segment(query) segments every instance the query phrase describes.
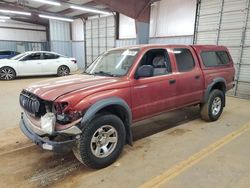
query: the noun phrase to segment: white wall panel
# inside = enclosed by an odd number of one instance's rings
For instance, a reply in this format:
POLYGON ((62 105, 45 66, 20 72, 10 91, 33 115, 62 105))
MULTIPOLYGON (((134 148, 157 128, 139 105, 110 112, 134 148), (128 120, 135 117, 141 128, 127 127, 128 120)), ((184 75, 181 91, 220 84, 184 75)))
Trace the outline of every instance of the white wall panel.
POLYGON ((0 40, 20 41, 45 42, 46 40, 46 27, 34 24, 33 24, 22 22, 15 21, 11 20, 7 20, 6 22, 0 22, 0 40))
POLYGON ((135 23, 134 19, 128 17, 122 14, 120 14, 119 17, 119 39, 125 39, 132 38, 136 38, 136 32, 135 23))
POLYGON ((84 41, 84 24, 82 19, 76 19, 75 21, 74 19, 74 23, 73 21, 71 27, 72 29, 72 40, 75 41, 84 41))
MULTIPOLYGON (((162 0, 157 2, 156 2, 151 6, 150 23, 150 37, 159 37, 174 36, 189 35, 193 35, 194 31, 195 16, 196 8, 196 0, 162 0)), ((135 23, 134 19, 132 19, 124 15, 120 14, 119 27, 119 39, 123 39, 136 38, 136 32, 135 23)))
POLYGON ((195 16, 196 8, 196 0, 162 0, 153 4, 151 8, 150 31, 150 37, 159 37, 170 36, 189 35, 193 35, 194 31, 195 16))
POLYGON ((50 30, 50 40, 53 41, 70 41, 70 23, 68 22, 53 20, 49 20, 50 30))
POLYGON ((46 32, 44 31, 36 31, 28 30, 16 29, 0 28, 0 40, 6 40, 17 41, 21 41, 44 42, 46 41, 46 32))

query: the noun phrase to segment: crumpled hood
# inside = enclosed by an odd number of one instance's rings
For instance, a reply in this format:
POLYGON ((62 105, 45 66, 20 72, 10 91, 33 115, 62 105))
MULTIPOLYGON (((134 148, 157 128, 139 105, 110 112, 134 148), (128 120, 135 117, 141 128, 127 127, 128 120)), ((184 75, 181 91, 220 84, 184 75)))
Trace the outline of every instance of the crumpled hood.
POLYGON ((52 79, 47 80, 35 83, 31 85, 28 88, 24 89, 36 95, 42 99, 50 101, 53 101, 59 97, 74 91, 80 90, 87 90, 102 86, 112 84, 110 83, 118 82, 119 78, 111 77, 98 76, 88 75, 84 75, 78 74, 80 75, 76 75, 63 77, 52 79))

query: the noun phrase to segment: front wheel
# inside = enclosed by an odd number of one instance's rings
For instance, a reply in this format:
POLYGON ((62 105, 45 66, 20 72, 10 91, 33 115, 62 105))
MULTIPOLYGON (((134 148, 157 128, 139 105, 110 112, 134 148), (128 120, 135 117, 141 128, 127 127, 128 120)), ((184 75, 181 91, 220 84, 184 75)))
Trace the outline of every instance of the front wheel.
POLYGON ((98 169, 106 167, 113 163, 119 156, 122 151, 123 147, 125 143, 125 130, 124 125, 120 118, 112 114, 100 114, 93 119, 84 129, 80 138, 77 142, 73 149, 74 154, 78 160, 87 166, 91 168, 98 169))
POLYGON ((214 89, 216 90, 211 91, 207 102, 201 105, 201 118, 206 121, 210 122, 212 121, 216 121, 220 116, 223 110, 224 104, 224 97, 225 97, 224 93, 220 90, 214 89))
POLYGON ((16 73, 14 69, 10 67, 2 67, 0 70, 0 79, 3 80, 14 80, 16 77, 16 73))
POLYGON ((57 75, 60 76, 65 76, 69 75, 70 71, 70 70, 67 66, 63 65, 59 67, 57 71, 57 75))

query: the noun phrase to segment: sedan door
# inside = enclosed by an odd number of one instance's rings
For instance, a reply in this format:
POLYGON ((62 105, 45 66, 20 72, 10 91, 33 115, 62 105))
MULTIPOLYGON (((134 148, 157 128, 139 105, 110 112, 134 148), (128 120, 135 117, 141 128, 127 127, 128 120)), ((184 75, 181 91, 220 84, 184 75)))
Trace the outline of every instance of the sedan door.
POLYGON ((60 65, 61 65, 59 57, 61 56, 58 55, 53 53, 45 52, 44 51, 41 62, 42 64, 42 70, 44 74, 57 74, 57 70, 60 65))
POLYGON ((19 75, 42 75, 42 67, 40 59, 41 59, 41 53, 35 52, 37 53, 32 53, 26 56, 21 59, 20 59, 18 63, 19 75))

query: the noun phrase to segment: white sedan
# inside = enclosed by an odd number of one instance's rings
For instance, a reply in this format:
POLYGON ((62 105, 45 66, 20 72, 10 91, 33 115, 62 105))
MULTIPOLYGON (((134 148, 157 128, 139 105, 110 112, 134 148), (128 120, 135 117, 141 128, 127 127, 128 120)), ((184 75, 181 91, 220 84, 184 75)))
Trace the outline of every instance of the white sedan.
POLYGON ((0 60, 0 79, 3 80, 12 80, 16 78, 18 76, 23 76, 44 75, 52 75, 65 76, 77 70, 77 66, 76 61, 74 58, 69 58, 59 54, 53 52, 41 51, 29 51, 31 52, 26 52, 18 55, 10 59, 4 59, 0 60))

